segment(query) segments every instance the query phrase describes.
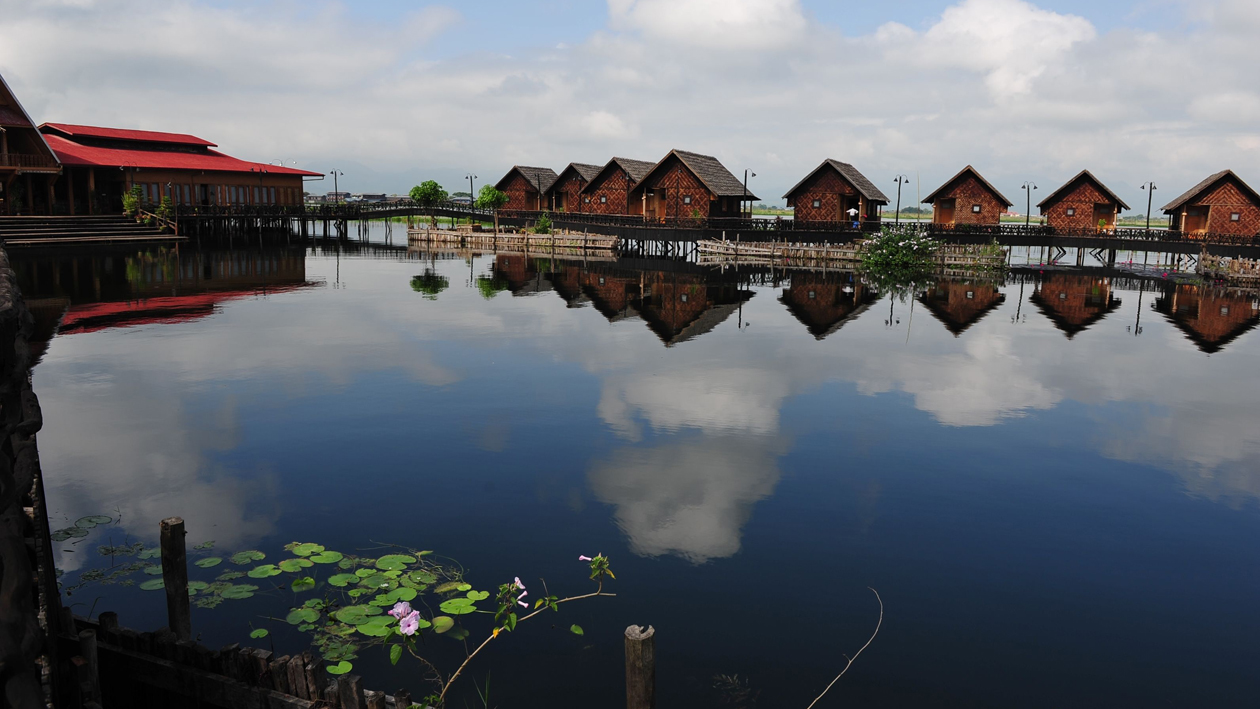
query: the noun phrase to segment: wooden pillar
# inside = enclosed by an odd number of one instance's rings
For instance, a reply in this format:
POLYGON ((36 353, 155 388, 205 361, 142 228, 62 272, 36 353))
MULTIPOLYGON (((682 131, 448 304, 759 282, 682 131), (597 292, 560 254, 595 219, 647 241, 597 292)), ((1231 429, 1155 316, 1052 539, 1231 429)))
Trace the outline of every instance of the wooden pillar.
POLYGON ((169 627, 178 640, 191 640, 191 626, 184 521, 177 516, 160 521, 160 538, 162 571, 166 592, 169 627))
POLYGON ((626 674, 627 709, 655 709, 655 673, 654 628, 650 625, 646 629, 632 625, 625 630, 626 674))
POLYGON ((75 216, 75 199, 73 174, 68 166, 65 170, 66 183, 69 208, 69 213, 71 216, 75 216))
POLYGON ((32 215, 34 214, 33 196, 34 194, 33 185, 30 174, 26 172, 25 177, 25 194, 27 205, 28 213, 32 215))
POLYGON ((89 700, 97 703, 101 701, 97 639, 96 631, 90 630, 82 630, 78 635, 80 646, 80 655, 86 663, 84 692, 89 700))
MULTIPOLYGON (((95 169, 89 166, 88 171, 88 211, 89 215, 95 215, 95 199, 96 195, 95 176, 95 169)), ((126 189, 130 190, 130 179, 128 179, 126 189)))
POLYGON ((55 184, 59 176, 55 175, 47 176, 47 211, 49 216, 54 215, 55 193, 55 184))

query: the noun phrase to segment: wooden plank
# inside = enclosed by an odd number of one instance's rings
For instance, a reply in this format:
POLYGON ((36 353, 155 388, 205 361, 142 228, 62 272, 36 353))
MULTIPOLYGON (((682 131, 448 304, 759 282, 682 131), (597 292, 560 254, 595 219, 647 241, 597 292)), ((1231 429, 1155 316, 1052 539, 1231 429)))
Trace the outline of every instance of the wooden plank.
POLYGON ((311 696, 307 689, 305 669, 302 656, 300 655, 295 655, 290 660, 287 666, 287 670, 290 693, 294 696, 304 699, 310 699, 311 696))
POLYGON ((166 595, 168 619, 168 626, 178 640, 190 640, 192 635, 187 563, 185 544, 185 527, 183 519, 178 517, 172 517, 160 521, 161 563, 166 595))
POLYGON ((361 677, 356 675, 344 675, 338 678, 339 693, 341 704, 341 709, 366 709, 366 700, 361 677))

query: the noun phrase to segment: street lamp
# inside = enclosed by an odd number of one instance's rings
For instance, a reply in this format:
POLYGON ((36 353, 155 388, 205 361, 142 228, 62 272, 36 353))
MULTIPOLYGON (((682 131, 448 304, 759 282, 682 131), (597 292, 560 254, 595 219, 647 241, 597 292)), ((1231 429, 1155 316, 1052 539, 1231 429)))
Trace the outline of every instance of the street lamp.
POLYGON ((1141 186, 1141 189, 1148 191, 1148 207, 1146 215, 1146 231, 1149 232, 1153 197, 1153 194, 1157 187, 1154 182, 1149 182, 1141 186))
POLYGON ((899 225, 900 205, 901 194, 902 186, 907 183, 908 183, 909 177, 903 174, 896 177, 894 181, 898 184, 897 197, 897 203, 895 217, 895 225, 899 225))
POLYGON ((1031 210, 1031 191, 1038 189, 1038 186, 1034 183, 1030 181, 1026 181, 1021 188, 1026 192, 1026 228, 1030 228, 1031 210))
POLYGON ((470 185, 469 200, 469 204, 470 208, 474 206, 476 198, 475 196, 474 181, 478 176, 471 173, 465 177, 469 180, 470 185))
MULTIPOLYGON (((743 200, 744 204, 748 202, 748 181, 750 176, 754 178, 757 176, 756 173, 746 169, 743 186, 744 191, 743 200)), ((748 218, 752 219, 752 210, 750 205, 748 211, 748 218)))
POLYGON ((260 205, 266 201, 265 187, 263 185, 263 175, 268 173, 267 169, 260 167, 256 168, 251 168, 250 172, 258 173, 260 189, 259 198, 255 202, 260 205))
POLYGON ((345 174, 335 169, 328 174, 334 176, 334 190, 335 200, 339 202, 341 199, 339 191, 338 182, 338 177, 345 174))

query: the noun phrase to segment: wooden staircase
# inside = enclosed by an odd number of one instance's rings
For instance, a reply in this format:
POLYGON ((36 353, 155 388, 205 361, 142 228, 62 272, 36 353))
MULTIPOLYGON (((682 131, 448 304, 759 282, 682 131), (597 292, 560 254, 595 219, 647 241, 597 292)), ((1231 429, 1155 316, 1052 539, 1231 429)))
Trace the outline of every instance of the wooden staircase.
POLYGON ((42 247, 48 246, 169 241, 184 240, 163 231, 160 227, 137 223, 133 218, 121 216, 59 216, 47 217, 31 216, 27 217, 0 217, 0 240, 5 248, 42 247))

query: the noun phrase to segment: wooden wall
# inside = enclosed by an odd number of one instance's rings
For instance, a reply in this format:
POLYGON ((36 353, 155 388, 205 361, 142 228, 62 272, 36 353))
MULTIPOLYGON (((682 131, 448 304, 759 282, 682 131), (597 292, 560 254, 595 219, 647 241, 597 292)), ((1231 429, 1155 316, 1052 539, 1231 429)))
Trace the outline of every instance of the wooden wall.
POLYGON ((1108 205, 1108 226, 1114 226, 1118 204, 1100 190, 1090 180, 1081 180, 1068 191, 1061 195, 1058 201, 1048 206, 1044 213, 1048 226, 1061 229, 1077 229, 1084 230, 1097 228, 1098 224, 1094 216, 1095 205, 1102 204, 1108 205), (1068 215, 1069 209, 1075 209, 1075 215, 1068 215))
MULTIPOLYGON (((997 196, 972 174, 966 174, 936 195, 937 203, 942 199, 952 198, 956 200, 954 223, 962 225, 998 225, 1002 214, 1006 207, 997 196), (982 210, 978 213, 973 212, 973 205, 980 205, 982 210)), ((934 213, 933 221, 937 222, 938 208, 934 213)))

